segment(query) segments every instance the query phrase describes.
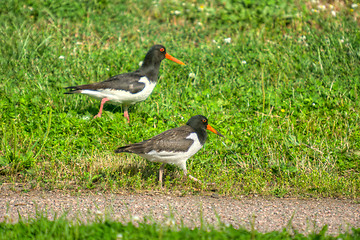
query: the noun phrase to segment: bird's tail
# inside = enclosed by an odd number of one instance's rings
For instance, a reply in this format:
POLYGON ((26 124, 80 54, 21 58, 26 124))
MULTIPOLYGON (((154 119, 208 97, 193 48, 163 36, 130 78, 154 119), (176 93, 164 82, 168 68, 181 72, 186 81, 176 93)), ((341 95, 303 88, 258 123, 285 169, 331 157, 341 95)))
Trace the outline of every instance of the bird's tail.
POLYGON ((64 88, 70 90, 69 92, 65 92, 64 94, 69 94, 80 93, 80 90, 82 90, 77 87, 79 86, 72 86, 64 88))
POLYGON ((145 141, 128 145, 121 147, 117 148, 115 151, 115 153, 119 153, 126 152, 130 153, 141 154, 145 153, 145 149, 143 145, 143 143, 147 141, 146 139, 145 141))
POLYGON ((130 152, 131 153, 131 151, 129 151, 128 147, 129 149, 129 146, 122 146, 124 147, 120 147, 115 150, 115 153, 130 152))

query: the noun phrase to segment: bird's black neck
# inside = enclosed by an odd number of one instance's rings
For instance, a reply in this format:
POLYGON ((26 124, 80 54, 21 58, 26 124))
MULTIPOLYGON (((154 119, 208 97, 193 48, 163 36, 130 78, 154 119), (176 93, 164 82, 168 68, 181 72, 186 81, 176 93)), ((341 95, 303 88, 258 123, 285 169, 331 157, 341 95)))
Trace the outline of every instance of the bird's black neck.
POLYGON ((157 81, 158 76, 159 72, 160 62, 159 63, 147 64, 145 61, 138 71, 144 74, 149 79, 153 81, 157 81))
POLYGON ((207 138, 207 134, 206 130, 205 130, 201 128, 202 129, 196 129, 195 132, 197 133, 199 141, 201 145, 204 145, 207 138))

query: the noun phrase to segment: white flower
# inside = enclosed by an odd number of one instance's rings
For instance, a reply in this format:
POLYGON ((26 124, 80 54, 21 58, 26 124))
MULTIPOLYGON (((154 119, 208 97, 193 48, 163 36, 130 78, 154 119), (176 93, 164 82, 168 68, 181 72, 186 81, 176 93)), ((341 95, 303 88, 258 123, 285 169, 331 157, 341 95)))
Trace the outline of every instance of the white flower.
POLYGON ((218 42, 216 40, 212 40, 212 42, 216 44, 218 42))
POLYGON ((300 36, 299 40, 300 39, 302 41, 306 40, 306 37, 307 36, 304 35, 300 36))
POLYGON ((99 210, 98 210, 94 213, 97 215, 102 215, 103 213, 99 210))
POLYGON ((216 47, 219 49, 222 47, 218 46, 216 47))
POLYGON ((191 74, 190 72, 188 77, 191 78, 195 78, 196 76, 196 74, 191 72, 191 74))
POLYGON ((358 4, 354 3, 351 5, 351 9, 352 7, 353 9, 358 7, 358 4))
POLYGON ((331 13, 335 18, 337 13, 336 12, 336 11, 332 10, 331 13))
POLYGON ((107 68, 105 69, 108 71, 111 69, 107 68))
POLYGON ((177 10, 175 10, 174 13, 176 15, 180 15, 181 13, 181 11, 177 10))
POLYGON ((60 58, 58 59, 64 60, 65 58, 66 57, 62 55, 58 57, 60 58))
POLYGON ((330 9, 334 9, 334 7, 331 3, 329 6, 330 9))
POLYGON ((197 23, 198 26, 202 26, 203 25, 199 20, 197 23))
POLYGON ((318 5, 318 9, 321 10, 325 10, 326 8, 326 6, 324 5, 318 5))
POLYGON ((116 239, 118 240, 123 239, 123 235, 124 234, 120 233, 116 235, 116 239))
POLYGON ((226 43, 231 43, 231 38, 225 38, 224 41, 226 43))
POLYGON ((144 61, 140 61, 139 64, 140 68, 142 66, 143 62, 144 61))
POLYGON ((169 219, 166 221, 166 225, 170 226, 174 226, 175 224, 175 220, 173 219, 169 219))
POLYGON ((318 10, 314 9, 311 9, 312 12, 317 13, 318 13, 318 10))
POLYGON ((314 106, 317 104, 314 102, 311 104, 314 106))
POLYGON ((76 45, 82 45, 84 43, 80 42, 76 42, 76 45))
POLYGON ((248 63, 244 60, 242 60, 241 63, 242 64, 244 65, 248 63))
POLYGON ((340 39, 340 42, 343 43, 344 43, 344 39, 340 39))
POLYGON ((135 221, 139 221, 140 220, 139 216, 136 215, 132 217, 132 220, 135 221))

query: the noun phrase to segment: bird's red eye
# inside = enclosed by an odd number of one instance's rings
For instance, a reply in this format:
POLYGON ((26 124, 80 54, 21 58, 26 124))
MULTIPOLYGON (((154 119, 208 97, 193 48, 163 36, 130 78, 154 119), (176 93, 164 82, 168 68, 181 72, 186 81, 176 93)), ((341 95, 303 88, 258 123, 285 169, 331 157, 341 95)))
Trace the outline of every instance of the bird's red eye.
POLYGON ((160 52, 164 52, 166 50, 164 48, 160 48, 160 52))
POLYGON ((207 122, 206 119, 201 120, 205 123, 207 122))

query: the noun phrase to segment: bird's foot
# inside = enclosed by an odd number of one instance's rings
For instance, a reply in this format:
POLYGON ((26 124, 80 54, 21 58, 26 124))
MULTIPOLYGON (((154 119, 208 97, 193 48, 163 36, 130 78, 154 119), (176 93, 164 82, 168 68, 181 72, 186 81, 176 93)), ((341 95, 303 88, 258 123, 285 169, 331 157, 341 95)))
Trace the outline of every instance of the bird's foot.
POLYGON ((96 119, 94 118, 100 118, 101 117, 101 113, 99 113, 92 118, 96 119))
MULTIPOLYGON (((199 184, 203 184, 204 183, 200 180, 196 178, 191 175, 188 175, 188 176, 191 180, 201 183, 199 184)), ((215 185, 215 183, 206 183, 206 185, 215 185)))

